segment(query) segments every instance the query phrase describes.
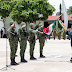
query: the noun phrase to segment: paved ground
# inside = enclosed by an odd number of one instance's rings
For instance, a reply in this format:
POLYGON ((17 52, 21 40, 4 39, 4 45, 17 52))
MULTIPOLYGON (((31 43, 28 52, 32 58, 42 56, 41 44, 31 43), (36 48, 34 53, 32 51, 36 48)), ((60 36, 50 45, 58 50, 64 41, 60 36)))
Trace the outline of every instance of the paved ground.
MULTIPOLYGON (((71 72, 72 72, 72 63, 69 62, 70 58, 71 50, 70 44, 70 40, 56 40, 58 39, 54 40, 50 39, 52 40, 47 40, 45 44, 44 51, 44 55, 47 57, 43 59, 44 58, 39 58, 39 44, 37 40, 35 48, 35 54, 34 54, 37 59, 36 61, 30 61, 29 58, 29 42, 27 46, 25 58, 28 60, 28 63, 20 63, 20 59, 19 52, 20 50, 18 45, 18 49, 17 53, 18 57, 16 57, 16 61, 20 64, 17 66, 11 66, 9 67, 16 69, 14 70, 13 70, 9 68, 8 69, 8 70, 3 72, 71 72)), ((0 39, 0 68, 5 67, 6 59, 6 51, 5 53, 6 49, 6 39, 0 39)), ((9 44, 7 40, 8 57, 8 65, 10 65, 10 55, 9 57, 10 53, 9 44)), ((0 72, 2 72, 4 71, 1 71, 0 69, 0 72)))

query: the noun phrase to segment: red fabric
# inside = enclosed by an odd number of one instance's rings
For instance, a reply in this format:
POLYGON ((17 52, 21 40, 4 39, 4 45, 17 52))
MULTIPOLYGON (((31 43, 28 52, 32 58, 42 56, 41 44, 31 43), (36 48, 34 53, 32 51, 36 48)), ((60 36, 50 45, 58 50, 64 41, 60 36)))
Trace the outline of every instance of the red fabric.
POLYGON ((48 28, 43 27, 43 31, 46 33, 50 32, 49 31, 49 27, 46 27, 48 28))

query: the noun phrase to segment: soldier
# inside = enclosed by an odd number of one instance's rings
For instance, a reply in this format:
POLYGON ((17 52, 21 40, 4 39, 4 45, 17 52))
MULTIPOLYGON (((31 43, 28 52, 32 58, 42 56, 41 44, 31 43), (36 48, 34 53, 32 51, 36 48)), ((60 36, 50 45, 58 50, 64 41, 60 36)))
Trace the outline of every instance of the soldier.
POLYGON ((56 33, 56 29, 54 28, 53 33, 54 39, 55 41, 56 33))
POLYGON ((65 41, 66 37, 66 32, 64 28, 63 33, 63 38, 65 41))
POLYGON ((12 21, 10 24, 12 24, 8 31, 9 33, 9 40, 10 48, 11 52, 10 53, 11 65, 17 65, 19 64, 15 62, 15 56, 17 49, 18 43, 18 39, 17 32, 15 30, 15 25, 12 21))
POLYGON ((18 32, 19 32, 19 36, 20 44, 20 52, 21 62, 27 62, 24 57, 25 56, 25 52, 27 44, 28 34, 26 30, 25 31, 26 25, 25 26, 23 23, 22 28, 20 28, 18 32))
POLYGON ((41 33, 42 34, 44 33, 37 30, 34 30, 34 24, 32 22, 30 25, 29 33, 29 37, 28 40, 29 38, 30 48, 30 60, 36 60, 36 58, 34 56, 34 51, 36 40, 36 33, 41 33))
POLYGON ((62 30, 58 29, 58 38, 60 41, 61 37, 61 31, 62 30))
MULTIPOLYGON (((45 56, 43 54, 43 49, 45 42, 45 40, 46 38, 44 34, 40 34, 39 32, 39 37, 40 49, 40 58, 45 58, 45 56)), ((40 27, 39 26, 38 31, 43 32, 43 26, 41 24, 40 27)))

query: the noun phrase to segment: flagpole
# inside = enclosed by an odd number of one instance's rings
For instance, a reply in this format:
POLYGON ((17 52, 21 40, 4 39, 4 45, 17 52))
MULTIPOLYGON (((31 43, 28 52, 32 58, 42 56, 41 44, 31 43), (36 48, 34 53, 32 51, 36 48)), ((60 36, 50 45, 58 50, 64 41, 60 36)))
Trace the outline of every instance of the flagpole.
POLYGON ((61 14, 56 20, 61 16, 63 15, 61 14))

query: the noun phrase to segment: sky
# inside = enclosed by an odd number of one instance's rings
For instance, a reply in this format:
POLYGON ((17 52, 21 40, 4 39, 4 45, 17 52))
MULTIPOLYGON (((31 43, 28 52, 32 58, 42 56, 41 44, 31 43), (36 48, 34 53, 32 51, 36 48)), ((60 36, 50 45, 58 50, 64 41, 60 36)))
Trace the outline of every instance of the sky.
MULTIPOLYGON (((56 14, 59 10, 59 6, 61 2, 62 5, 62 0, 48 0, 49 3, 54 6, 56 10, 53 15, 57 15, 56 14)), ((70 7, 68 6, 72 6, 72 0, 64 0, 66 8, 67 9, 70 7)))

